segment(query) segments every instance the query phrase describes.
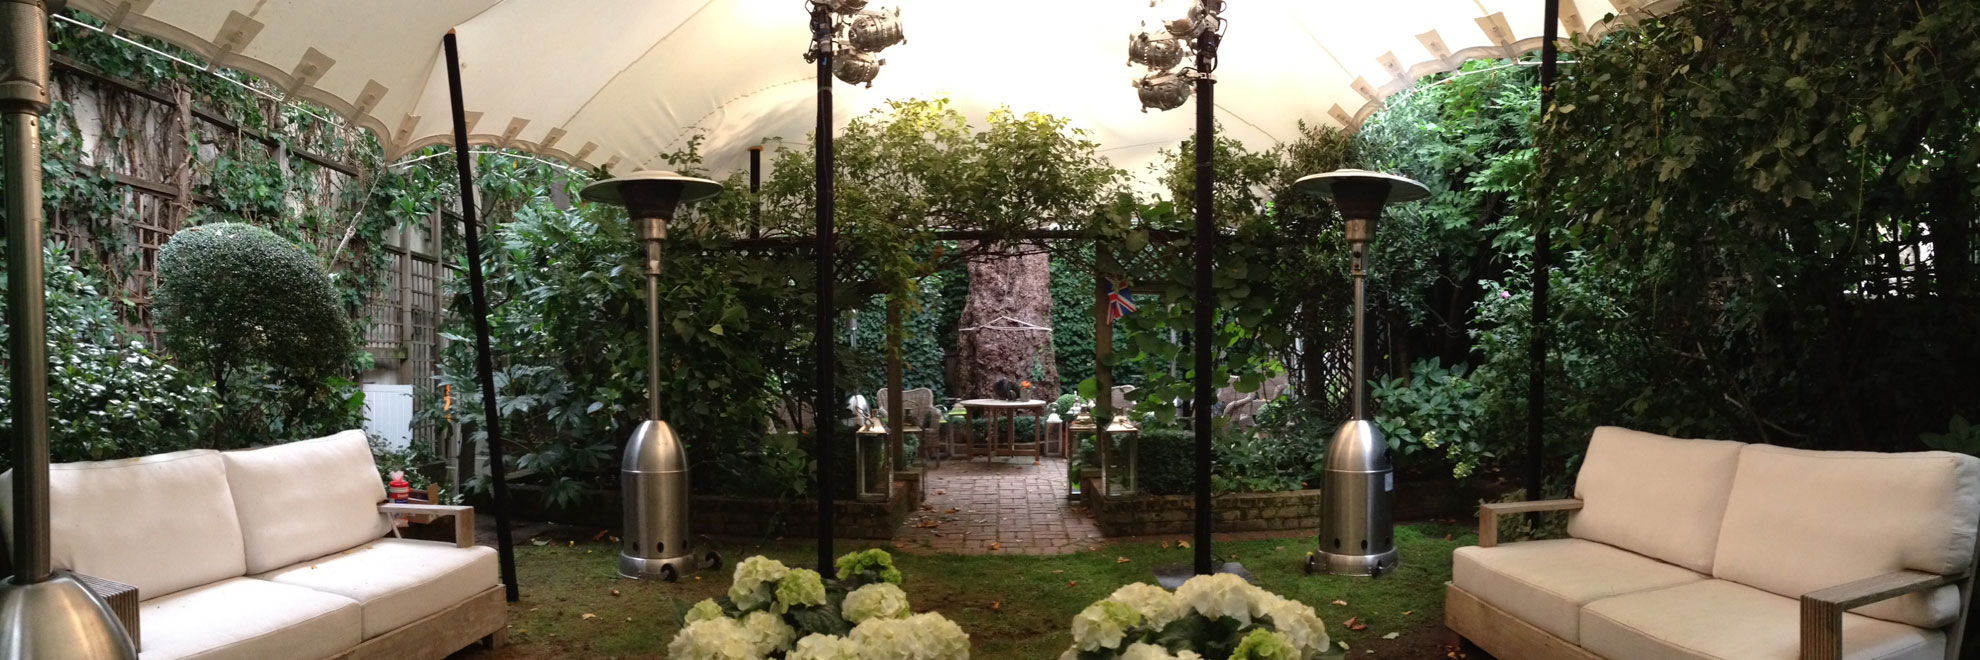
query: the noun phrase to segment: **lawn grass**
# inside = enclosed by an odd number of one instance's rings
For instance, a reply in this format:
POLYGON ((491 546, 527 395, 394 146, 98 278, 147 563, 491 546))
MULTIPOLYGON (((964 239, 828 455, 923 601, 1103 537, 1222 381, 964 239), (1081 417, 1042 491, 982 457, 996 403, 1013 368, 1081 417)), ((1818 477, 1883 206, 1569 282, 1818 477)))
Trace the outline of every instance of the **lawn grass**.
MULTIPOLYGON (((1090 603, 1133 581, 1153 582, 1154 566, 1189 562, 1193 553, 1171 539, 1165 548, 1159 540, 1106 542, 1093 551, 1054 557, 894 553, 915 611, 937 611, 959 623, 973 641, 972 659, 985 660, 1050 660, 1070 644, 1069 619, 1090 603)), ((675 584, 621 580, 615 576, 616 543, 557 540, 541 544, 519 542, 517 557, 523 600, 510 607, 510 646, 498 651, 466 651, 456 656, 463 660, 535 660, 539 658, 663 658, 683 608, 702 598, 718 596, 728 588, 728 568, 675 584)), ((1334 638, 1350 645, 1349 658, 1440 657, 1442 652, 1421 655, 1441 640, 1443 584, 1449 579, 1451 550, 1475 541, 1475 536, 1452 524, 1424 523, 1398 527, 1396 537, 1402 556, 1401 568, 1378 579, 1303 575, 1302 564, 1312 540, 1305 538, 1224 542, 1215 548, 1221 557, 1242 562, 1266 589, 1314 605, 1334 638), (1342 624, 1351 617, 1368 628, 1348 631, 1342 624)), ((733 542, 717 547, 731 563, 746 556, 764 554, 794 566, 811 567, 815 559, 811 543, 788 540, 746 545, 733 542)), ((876 543, 841 541, 840 552, 875 547, 876 543)))

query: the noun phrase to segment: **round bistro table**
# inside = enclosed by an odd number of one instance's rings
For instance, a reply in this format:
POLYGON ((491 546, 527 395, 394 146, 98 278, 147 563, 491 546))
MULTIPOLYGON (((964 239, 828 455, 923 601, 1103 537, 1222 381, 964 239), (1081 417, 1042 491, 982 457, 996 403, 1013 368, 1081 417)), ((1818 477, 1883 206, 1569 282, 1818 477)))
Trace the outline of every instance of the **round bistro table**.
POLYGON ((1043 438, 1043 421, 1048 405, 1047 401, 1033 399, 1025 400, 969 399, 959 402, 965 408, 965 428, 970 436, 965 448, 972 453, 976 441, 972 419, 980 414, 988 420, 990 429, 989 456, 992 461, 997 457, 997 439, 999 435, 995 420, 1001 417, 1009 420, 1008 431, 1003 434, 1007 441, 1005 446, 1015 448, 1015 418, 1021 414, 1028 414, 1034 418, 1034 465, 1039 464, 1042 456, 1043 438))

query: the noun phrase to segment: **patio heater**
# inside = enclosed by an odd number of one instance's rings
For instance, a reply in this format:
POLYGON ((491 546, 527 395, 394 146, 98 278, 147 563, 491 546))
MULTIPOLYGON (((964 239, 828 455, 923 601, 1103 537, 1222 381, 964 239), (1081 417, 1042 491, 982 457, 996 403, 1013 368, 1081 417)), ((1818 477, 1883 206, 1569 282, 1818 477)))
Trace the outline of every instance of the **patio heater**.
POLYGON ((645 250, 649 357, 647 362, 648 418, 635 429, 624 451, 621 485, 624 511, 623 548, 617 565, 620 576, 637 579, 656 577, 671 582, 704 566, 719 567, 721 557, 712 551, 701 557, 694 556, 690 531, 689 467, 684 449, 670 425, 661 418, 659 274, 666 227, 680 203, 705 199, 719 194, 723 186, 713 181, 662 171, 643 171, 587 185, 580 193, 585 200, 626 207, 645 250))
POLYGON ((49 105, 47 86, 48 65, 45 6, 38 0, 8 0, 0 8, 0 114, 4 121, 5 209, 7 219, 8 297, 10 375, 14 395, 9 403, 13 421, 13 561, 17 572, 0 587, 0 658, 47 659, 137 658, 133 640, 105 602, 72 573, 53 570, 50 551, 49 462, 45 293, 42 270, 43 225, 38 117, 49 105))
POLYGON ((1384 205, 1426 198, 1428 191, 1421 183, 1403 177, 1355 169, 1344 169, 1300 178, 1291 186, 1331 200, 1346 222, 1345 235, 1350 248, 1354 314, 1352 328, 1352 420, 1344 424, 1331 439, 1326 456, 1318 550, 1307 558, 1306 571, 1359 576, 1377 576, 1395 568, 1399 560, 1393 539, 1393 468, 1387 453, 1387 442, 1369 419, 1366 406, 1365 279, 1366 250, 1384 205))

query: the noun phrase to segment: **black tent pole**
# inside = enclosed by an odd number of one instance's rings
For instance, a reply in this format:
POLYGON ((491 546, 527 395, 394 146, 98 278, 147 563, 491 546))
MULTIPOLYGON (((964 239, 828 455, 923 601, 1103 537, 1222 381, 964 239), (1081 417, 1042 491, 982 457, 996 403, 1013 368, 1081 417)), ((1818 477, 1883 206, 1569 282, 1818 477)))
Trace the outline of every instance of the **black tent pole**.
MULTIPOLYGON (((1545 375, 1548 346, 1551 231, 1549 221, 1552 181, 1543 181, 1540 195, 1536 198, 1535 235, 1532 280, 1532 334, 1530 338, 1526 495, 1527 501, 1538 501, 1542 498, 1545 407, 1545 375)), ((1557 43, 1560 0, 1541 0, 1545 3, 1540 80, 1541 85, 1540 114, 1543 118, 1551 105, 1558 55, 1557 43)))
POLYGON ((1219 36, 1214 29, 1205 28, 1198 36, 1197 51, 1195 162, 1195 258, 1194 401, 1192 407, 1195 435, 1195 471, 1194 570, 1199 576, 1213 573, 1211 546, 1213 516, 1211 491, 1213 418, 1211 412, 1214 391, 1211 384, 1214 300, 1212 268, 1217 233, 1213 218, 1214 82, 1209 73, 1214 69, 1219 36))
POLYGON ((823 4, 815 6, 811 19, 813 31, 817 82, 817 123, 815 136, 816 220, 816 322, 814 342, 817 385, 817 397, 814 416, 817 500, 817 560, 820 574, 831 575, 834 568, 833 544, 834 522, 832 440, 838 429, 833 377, 835 372, 834 293, 834 164, 832 122, 832 21, 829 9, 823 4))
POLYGON ((482 245, 479 239, 473 180, 469 154, 456 35, 451 31, 443 38, 452 115, 456 163, 460 181, 459 188, 468 261, 467 266, 475 332, 477 369, 485 416, 484 426, 492 476, 500 571, 509 603, 518 601, 519 594, 508 510, 508 496, 501 424, 494 384, 489 316, 482 265, 482 245))

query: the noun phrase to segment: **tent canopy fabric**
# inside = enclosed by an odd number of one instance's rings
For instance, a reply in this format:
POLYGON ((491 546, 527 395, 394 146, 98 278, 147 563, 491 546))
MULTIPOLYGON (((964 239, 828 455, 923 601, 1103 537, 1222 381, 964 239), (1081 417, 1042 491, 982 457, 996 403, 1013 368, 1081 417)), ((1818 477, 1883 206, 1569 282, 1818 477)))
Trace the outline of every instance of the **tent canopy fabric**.
MULTIPOLYGON (((71 6, 99 17, 115 28, 151 35, 197 51, 214 63, 263 77, 290 95, 320 103, 379 136, 389 159, 453 139, 441 37, 456 32, 470 143, 522 150, 617 174, 668 167, 660 155, 681 149, 700 133, 705 164, 718 176, 747 165, 747 147, 782 139, 798 145, 815 124, 814 67, 801 59, 810 39, 804 3, 794 0, 254 0, 71 0, 71 6)), ((1146 71, 1126 64, 1127 34, 1186 13, 1189 0, 1083 0, 1033 5, 957 0, 875 0, 873 7, 899 8, 908 41, 882 53, 888 62, 870 89, 838 84, 838 124, 895 99, 945 97, 974 119, 998 107, 1055 114, 1086 130, 1114 164, 1145 180, 1148 166, 1192 131, 1190 112, 1141 112, 1131 81, 1146 71)), ((1513 57, 1540 46, 1543 0, 1229 0, 1218 70, 1217 116, 1227 133, 1256 149, 1295 139, 1297 122, 1351 128, 1418 77, 1454 69, 1467 59, 1513 57)), ((1659 15, 1680 0, 1558 0, 1564 36, 1607 30, 1603 17, 1659 15)))

